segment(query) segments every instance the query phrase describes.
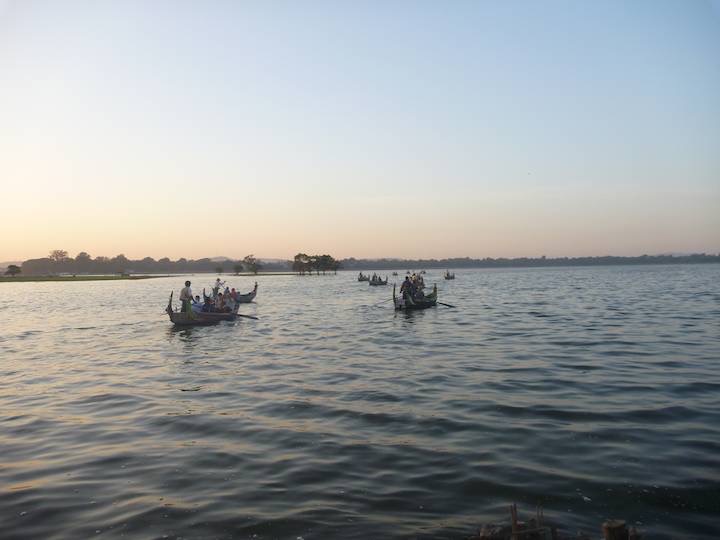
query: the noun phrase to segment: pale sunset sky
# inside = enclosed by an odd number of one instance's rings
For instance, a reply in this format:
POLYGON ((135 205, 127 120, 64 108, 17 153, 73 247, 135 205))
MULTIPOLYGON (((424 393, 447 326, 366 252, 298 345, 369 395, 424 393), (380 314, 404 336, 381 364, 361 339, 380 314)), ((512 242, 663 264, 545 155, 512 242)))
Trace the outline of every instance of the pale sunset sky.
POLYGON ((337 257, 567 256, 720 251, 720 2, 699 0, 359 1, 14 1, 0 0, 0 195, 2 199, 0 262, 45 256, 52 249, 134 258, 230 256, 292 257, 296 252, 329 253, 337 257))

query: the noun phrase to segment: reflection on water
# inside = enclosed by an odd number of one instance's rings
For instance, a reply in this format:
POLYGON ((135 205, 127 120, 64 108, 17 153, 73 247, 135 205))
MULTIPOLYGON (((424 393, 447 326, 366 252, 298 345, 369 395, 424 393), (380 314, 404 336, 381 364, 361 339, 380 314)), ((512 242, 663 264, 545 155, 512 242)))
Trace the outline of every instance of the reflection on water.
POLYGON ((201 338, 202 334, 198 333, 199 327, 182 327, 171 325, 169 325, 167 330, 168 336, 168 341, 172 342, 173 339, 178 339, 185 343, 192 343, 201 338))
MULTIPOLYGON (((205 327, 173 329, 162 310, 171 289, 179 290, 185 277, 132 282, 33 283, 33 310, 27 310, 27 285, 1 284, 0 312, 5 323, 0 338, 0 450, 2 457, 0 503, 4 518, 3 538, 116 538, 318 538, 467 537, 480 522, 499 518, 511 500, 530 508, 541 502, 550 518, 594 532, 604 518, 615 515, 639 523, 655 538, 715 538, 720 507, 720 424, 718 359, 720 351, 720 266, 701 266, 458 271, 456 281, 443 281, 441 271, 427 273, 426 284, 438 283, 439 300, 456 306, 404 313, 392 310, 391 289, 358 283, 354 273, 308 278, 290 276, 263 278, 257 303, 244 306, 242 312, 259 317, 205 327)), ((230 278, 243 291, 255 280, 230 278)), ((210 275, 192 277, 200 285, 214 281, 210 275)))

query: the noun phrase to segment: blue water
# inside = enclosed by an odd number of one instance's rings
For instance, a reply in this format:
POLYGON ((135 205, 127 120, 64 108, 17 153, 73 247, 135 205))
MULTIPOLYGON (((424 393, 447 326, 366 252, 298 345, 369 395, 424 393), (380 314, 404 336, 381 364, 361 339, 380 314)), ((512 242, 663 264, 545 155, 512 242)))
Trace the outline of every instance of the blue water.
MULTIPOLYGON (((0 538, 259 538, 465 538, 484 522, 506 519, 508 503, 518 502, 521 516, 542 503, 547 517, 572 534, 580 528, 596 536, 604 518, 623 518, 653 538, 718 538, 720 507, 720 265, 670 266, 487 270, 458 270, 456 281, 443 281, 441 271, 428 271, 426 283, 438 283, 440 301, 455 305, 406 314, 393 312, 389 288, 357 283, 355 273, 309 277, 283 276, 261 277, 257 301, 240 311, 260 318, 185 330, 174 330, 163 312, 170 290, 178 291, 186 277, 116 282, 0 284, 0 538)), ((196 291, 212 282, 215 276, 189 276, 196 291)), ((226 278, 242 291, 251 290, 252 278, 226 278)))

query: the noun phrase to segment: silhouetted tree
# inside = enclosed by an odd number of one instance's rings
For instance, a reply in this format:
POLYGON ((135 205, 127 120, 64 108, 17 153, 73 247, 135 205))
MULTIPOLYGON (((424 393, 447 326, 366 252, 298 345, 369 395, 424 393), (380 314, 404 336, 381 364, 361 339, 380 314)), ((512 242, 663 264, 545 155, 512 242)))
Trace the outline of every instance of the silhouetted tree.
POLYGON ((110 265, 112 273, 125 273, 129 269, 129 265, 130 261, 122 254, 120 254, 110 260, 110 265))
POLYGON ((92 267, 92 258, 87 252, 81 252, 76 255, 75 260, 75 267, 76 271, 82 273, 86 273, 90 271, 92 267))
POLYGON ((233 267, 236 276, 243 271, 243 266, 240 262, 236 262, 233 267))
POLYGON ((323 255, 316 257, 317 261, 317 266, 318 274, 321 270, 324 274, 328 271, 333 269, 335 260, 331 256, 327 255, 323 255))
POLYGON ((294 258, 292 265, 292 270, 302 275, 315 271, 319 275, 321 271, 324 275, 328 271, 337 271, 341 264, 331 256, 326 254, 324 255, 315 255, 309 256, 304 253, 299 253, 294 258))
POLYGON ((21 273, 21 269, 18 265, 12 264, 7 267, 5 274, 14 277, 18 274, 21 273))
POLYGON ((218 266, 215 268, 215 272, 218 274, 222 274, 224 270, 225 269, 221 266, 218 266))
POLYGON ((300 275, 304 275, 310 268, 310 260, 309 256, 304 253, 298 253, 294 258, 292 266, 292 270, 299 273, 300 275))
POLYGON ((110 258, 103 256, 96 256, 93 262, 93 271, 97 273, 103 273, 110 272, 110 258))
POLYGON ((243 261, 243 265, 252 273, 257 274, 261 267, 261 265, 258 260, 254 257, 255 256, 251 254, 244 257, 243 261))
POLYGON ((60 263, 67 259, 68 255, 68 252, 64 250, 52 250, 49 255, 49 258, 56 263, 60 263))

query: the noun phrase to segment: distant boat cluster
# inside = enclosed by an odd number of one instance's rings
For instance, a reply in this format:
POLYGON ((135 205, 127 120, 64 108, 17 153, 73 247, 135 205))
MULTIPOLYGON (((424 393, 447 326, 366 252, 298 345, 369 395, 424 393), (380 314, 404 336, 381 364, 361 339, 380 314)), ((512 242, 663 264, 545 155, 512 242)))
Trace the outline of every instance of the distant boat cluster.
MULTIPOLYGON (((207 294, 204 288, 202 301, 199 295, 193 295, 190 281, 186 281, 179 295, 180 306, 177 310, 173 306, 174 292, 171 292, 166 310, 170 320, 175 326, 201 326, 214 324, 220 321, 232 321, 238 317, 257 318, 252 316, 239 314, 239 305, 253 302, 257 295, 258 285, 256 281, 253 290, 244 294, 239 293, 218 278, 211 288, 211 294, 207 294)), ((438 294, 437 285, 433 285, 431 292, 425 292, 424 270, 417 273, 408 272, 398 291, 397 284, 393 285, 392 298, 395 310, 401 311, 420 310, 436 306, 438 294)), ((366 275, 360 272, 357 277, 357 282, 367 282, 371 286, 383 286, 388 284, 389 280, 388 276, 383 277, 376 273, 366 275)), ((455 279, 455 274, 448 271, 444 274, 444 279, 455 279)), ((455 306, 439 303, 449 307, 455 306)), ((392 273, 397 277, 397 272, 392 273)))

